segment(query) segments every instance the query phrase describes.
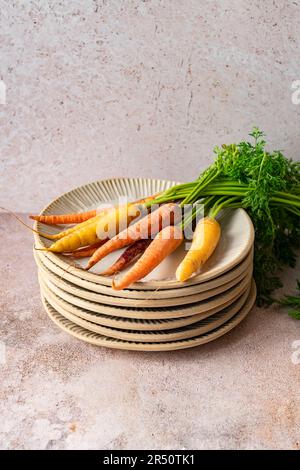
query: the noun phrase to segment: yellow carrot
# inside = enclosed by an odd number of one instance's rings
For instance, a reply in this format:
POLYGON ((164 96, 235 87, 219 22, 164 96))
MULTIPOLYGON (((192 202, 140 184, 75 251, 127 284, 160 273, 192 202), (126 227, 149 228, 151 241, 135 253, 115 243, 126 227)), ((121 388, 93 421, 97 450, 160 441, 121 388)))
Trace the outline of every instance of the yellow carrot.
POLYGON ((125 228, 127 228, 131 221, 137 218, 141 213, 141 206, 134 204, 128 204, 126 205, 117 207, 108 212, 105 217, 101 217, 97 222, 96 231, 97 238, 101 240, 113 237, 125 228))
POLYGON ((119 227, 127 225, 140 214, 140 210, 138 206, 131 203, 111 209, 99 219, 97 215, 92 222, 85 225, 60 239, 51 245, 47 250, 48 251, 60 253, 74 251, 78 248, 94 244, 100 240, 107 239, 109 231, 115 229, 118 233, 119 227))
MULTIPOLYGON (((72 227, 62 231, 56 234, 41 234, 51 240, 58 240, 71 234, 78 230, 87 226, 87 225, 94 224, 94 227, 97 227, 97 223, 100 222, 98 228, 101 233, 101 227, 105 226, 106 223, 103 220, 103 225, 100 221, 104 215, 110 213, 110 223, 112 224, 117 217, 115 212, 118 207, 109 207, 102 210, 95 216, 72 227)), ((157 195, 153 195, 133 202, 128 205, 129 207, 138 204, 142 204, 147 202, 158 196, 157 195)))
POLYGON ((175 226, 168 226, 159 232, 139 259, 127 273, 119 280, 115 282, 113 281, 112 287, 116 290, 120 290, 124 289, 133 283, 138 281, 147 275, 155 268, 170 254, 180 245, 183 240, 182 228, 175 226))
POLYGON ((107 208, 109 209, 105 209, 95 216, 85 221, 71 227, 56 234, 47 234, 47 238, 53 240, 59 240, 75 232, 76 231, 88 226, 88 225, 93 224, 96 226, 97 223, 100 219, 102 217, 110 210, 114 209, 112 208, 107 208))
POLYGON ((176 276, 177 280, 182 282, 190 278, 193 273, 197 272, 202 265, 207 261, 214 251, 219 241, 221 233, 221 229, 219 223, 214 219, 210 217, 205 217, 199 221, 194 232, 192 244, 190 249, 183 260, 178 267, 176 271, 176 276))

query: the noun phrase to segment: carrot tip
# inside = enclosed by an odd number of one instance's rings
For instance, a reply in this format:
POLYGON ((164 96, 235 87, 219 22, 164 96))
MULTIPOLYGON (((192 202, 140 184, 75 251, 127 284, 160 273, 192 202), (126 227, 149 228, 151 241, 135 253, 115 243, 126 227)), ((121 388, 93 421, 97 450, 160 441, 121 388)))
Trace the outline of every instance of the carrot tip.
POLYGON ((118 272, 115 272, 108 268, 108 269, 103 271, 103 272, 98 273, 98 275, 105 276, 110 276, 114 274, 118 274, 118 272))

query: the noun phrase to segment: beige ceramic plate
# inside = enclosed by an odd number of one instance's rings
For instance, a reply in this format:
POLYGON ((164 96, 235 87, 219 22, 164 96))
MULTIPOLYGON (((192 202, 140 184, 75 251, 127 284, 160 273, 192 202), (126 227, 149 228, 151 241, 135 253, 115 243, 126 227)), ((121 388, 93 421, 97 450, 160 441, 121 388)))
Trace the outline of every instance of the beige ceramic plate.
MULTIPOLYGON (((116 202, 121 197, 127 196, 131 201, 163 190, 175 184, 174 182, 137 178, 120 178, 101 181, 83 186, 63 195, 54 201, 42 211, 42 214, 63 213, 86 210, 92 207, 98 207, 102 203, 116 202)), ((221 218, 222 235, 219 245, 210 259, 205 265, 200 273, 192 278, 183 285, 187 286, 197 284, 219 276, 231 269, 244 259, 253 244, 254 234, 252 222, 244 210, 239 209, 234 211, 226 211, 221 218)), ((178 288, 182 288, 182 283, 177 282, 173 277, 177 266, 185 254, 185 245, 181 246, 141 282, 133 284, 130 288, 148 290, 178 288)), ((73 267, 72 274, 94 283, 111 286, 111 279, 91 273, 73 267)), ((72 268, 72 262, 66 257, 45 251, 45 257, 65 270, 72 268)), ((121 253, 113 253, 98 264, 94 269, 99 272, 112 263, 121 253)), ((58 232, 57 228, 47 226, 37 223, 34 228, 44 232, 53 233, 58 232)), ((48 246, 49 242, 35 234, 35 241, 38 248, 48 246)))
POLYGON ((75 324, 60 314, 43 298, 43 302, 49 316, 59 327, 73 336, 86 342, 99 346, 125 350, 154 351, 163 351, 183 349, 198 346, 209 342, 216 339, 231 330, 245 318, 251 309, 255 301, 256 293, 255 285, 253 280, 250 293, 244 305, 238 313, 221 326, 212 331, 189 339, 159 343, 150 342, 148 343, 126 341, 101 335, 90 331, 75 324))
POLYGON ((223 306, 223 304, 242 292, 249 285, 253 271, 249 271, 239 282, 226 291, 212 297, 203 299, 193 303, 194 304, 169 307, 147 308, 130 308, 106 305, 81 298, 74 295, 58 287, 46 276, 39 273, 40 278, 54 294, 73 305, 88 310, 92 312, 127 318, 153 319, 174 318, 189 316, 208 311, 217 306, 223 306))
POLYGON ((42 294, 48 301, 51 304, 57 309, 59 313, 63 314, 62 311, 66 311, 83 319, 98 325, 109 327, 116 329, 143 331, 171 330, 175 328, 179 328, 196 323, 230 306, 240 298, 248 288, 248 286, 243 290, 223 304, 223 305, 215 307, 201 313, 184 317, 165 319, 149 319, 127 318, 118 317, 99 313, 94 313, 85 309, 77 307, 66 301, 52 292, 41 278, 39 280, 42 294))
MULTIPOLYGON (((51 272, 57 275, 60 279, 68 281, 74 285, 74 287, 78 286, 86 290, 106 295, 120 298, 118 305, 123 305, 123 299, 142 299, 146 300, 159 299, 167 299, 186 296, 206 291, 219 286, 237 278, 242 272, 246 271, 253 262, 253 246, 248 255, 239 264, 229 271, 220 276, 211 280, 190 286, 177 289, 149 290, 131 290, 115 291, 110 287, 90 282, 73 275, 53 263, 41 252, 34 250, 34 257, 38 266, 47 268, 51 272)), ((129 304, 125 301, 124 306, 129 304)))
POLYGON ((169 307, 189 304, 204 300, 220 294, 225 291, 238 284, 247 274, 252 273, 252 263, 247 264, 244 270, 238 276, 230 281, 220 285, 218 287, 194 294, 188 296, 171 298, 138 299, 132 299, 108 296, 106 295, 93 292, 78 287, 54 274, 49 270, 37 259, 40 275, 47 281, 51 281, 54 286, 78 298, 106 305, 120 307, 132 307, 136 309, 147 308, 169 307))
POLYGON ((237 313, 243 306, 250 292, 250 285, 239 299, 233 303, 230 307, 223 309, 219 312, 200 321, 191 325, 175 329, 159 331, 137 331, 133 330, 127 331, 123 329, 117 329, 109 327, 105 327, 84 319, 72 313, 68 310, 63 309, 51 294, 49 290, 43 286, 42 290, 44 297, 55 310, 70 321, 90 331, 109 337, 121 339, 127 341, 152 342, 159 342, 172 341, 194 337, 212 330, 222 325, 237 313))

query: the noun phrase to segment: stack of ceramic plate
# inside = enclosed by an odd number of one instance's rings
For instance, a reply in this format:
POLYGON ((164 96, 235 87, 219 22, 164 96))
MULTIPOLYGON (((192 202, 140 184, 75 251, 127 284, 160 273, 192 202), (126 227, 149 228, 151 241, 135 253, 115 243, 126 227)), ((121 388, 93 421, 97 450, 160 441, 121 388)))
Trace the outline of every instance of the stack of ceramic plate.
MULTIPOLYGON (((220 218, 222 233, 219 245, 212 256, 200 272, 185 283, 177 282, 174 275, 176 267, 186 252, 184 244, 143 280, 122 291, 114 291, 111 287, 112 279, 97 274, 113 262, 121 253, 114 253, 103 260, 88 273, 81 268, 87 263, 86 259, 76 262, 65 256, 34 249, 34 256, 37 264, 42 297, 45 308, 52 320, 61 328, 73 336, 96 345, 122 349, 154 351, 182 349, 206 343, 221 336, 241 322, 249 312, 254 303, 256 294, 255 285, 252 279, 254 230, 250 219, 243 209, 232 211, 225 211, 220 218)), ((54 201, 42 211, 44 215, 85 211, 102 203, 115 202, 124 197, 133 200, 167 189, 176 183, 156 180, 119 178, 110 180, 101 181, 81 187, 63 195, 54 201)), ((48 226, 38 223, 35 228, 41 232, 56 233, 62 228, 48 226)), ((40 248, 49 246, 49 242, 35 234, 35 247, 40 248)))

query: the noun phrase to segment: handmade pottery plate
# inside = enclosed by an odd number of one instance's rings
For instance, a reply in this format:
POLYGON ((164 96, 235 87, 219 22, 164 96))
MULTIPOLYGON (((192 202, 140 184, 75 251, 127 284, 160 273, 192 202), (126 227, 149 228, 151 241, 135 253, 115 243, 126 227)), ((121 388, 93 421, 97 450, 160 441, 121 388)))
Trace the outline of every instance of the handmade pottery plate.
MULTIPOLYGON (((73 284, 74 288, 79 287, 91 292, 95 292, 101 294, 111 297, 119 297, 118 305, 129 305, 125 299, 136 299, 137 301, 144 300, 160 299, 163 306, 163 299, 173 299, 180 297, 188 296, 215 288, 237 278, 243 272, 252 267, 253 259, 253 247, 250 251, 240 263, 229 271, 213 279, 197 284, 186 287, 172 289, 140 290, 127 289, 120 291, 115 291, 110 287, 88 281, 73 275, 71 270, 66 271, 50 261, 42 252, 34 251, 34 257, 38 267, 48 270, 59 277, 63 281, 67 281, 73 284)), ((135 305, 135 301, 132 303, 135 305)))
POLYGON ((229 280, 225 279, 223 283, 217 283, 217 286, 212 288, 208 285, 206 290, 193 291, 188 295, 181 297, 171 295, 169 298, 161 297, 159 291, 155 291, 155 296, 153 291, 144 291, 145 297, 137 299, 116 297, 109 295, 97 293, 77 286, 66 280, 64 276, 60 277, 45 267, 41 261, 36 259, 40 275, 51 282, 57 287, 75 296, 88 300, 107 305, 122 307, 147 308, 168 307, 189 304, 201 300, 215 296, 227 290, 238 283, 248 273, 252 273, 252 261, 247 263, 237 276, 229 280))
POLYGON ((246 286, 244 291, 240 292, 223 304, 194 315, 183 317, 163 319, 152 319, 124 318, 95 312, 73 305, 59 297, 50 290, 42 279, 39 279, 40 281, 41 292, 50 304, 55 303, 54 307, 63 315, 62 311, 66 311, 83 319, 96 324, 117 329, 143 331, 148 331, 169 330, 175 328, 179 328, 196 323, 230 306, 240 298, 248 287, 246 286))
POLYGON ((243 275, 240 280, 219 293, 214 289, 214 295, 209 296, 205 293, 199 294, 204 296, 191 304, 187 304, 164 307, 153 307, 153 300, 144 308, 115 306, 89 300, 77 296, 70 292, 63 290, 54 283, 52 277, 51 279, 43 273, 39 273, 39 279, 56 295, 70 304, 88 310, 92 312, 126 318, 154 319, 173 318, 183 317, 209 311, 209 310, 218 306, 222 308, 223 304, 233 298, 244 290, 249 284, 251 280, 252 270, 243 275))
POLYGON ((127 341, 152 342, 160 342, 171 341, 193 337, 202 334, 206 333, 222 325, 237 313, 243 306, 249 294, 250 288, 250 284, 240 297, 228 307, 223 309, 218 312, 195 323, 183 327, 161 331, 153 330, 146 331, 118 329, 97 324, 92 321, 87 320, 69 311, 71 310, 62 308, 61 303, 55 299, 50 290, 43 284, 42 290, 44 297, 51 306, 60 314, 72 322, 90 331, 104 335, 109 337, 121 339, 127 341))
POLYGON ((255 301, 256 293, 255 283, 252 281, 250 293, 245 303, 239 311, 235 315, 220 326, 211 331, 190 338, 172 341, 162 342, 152 342, 126 341, 118 338, 114 338, 91 331, 76 324, 63 316, 49 304, 47 300, 43 298, 43 302, 46 310, 50 318, 63 330, 75 337, 84 341, 98 346, 102 346, 116 349, 146 351, 166 351, 183 349, 198 346, 209 342, 216 339, 229 331, 239 324, 247 315, 251 309, 255 301))

